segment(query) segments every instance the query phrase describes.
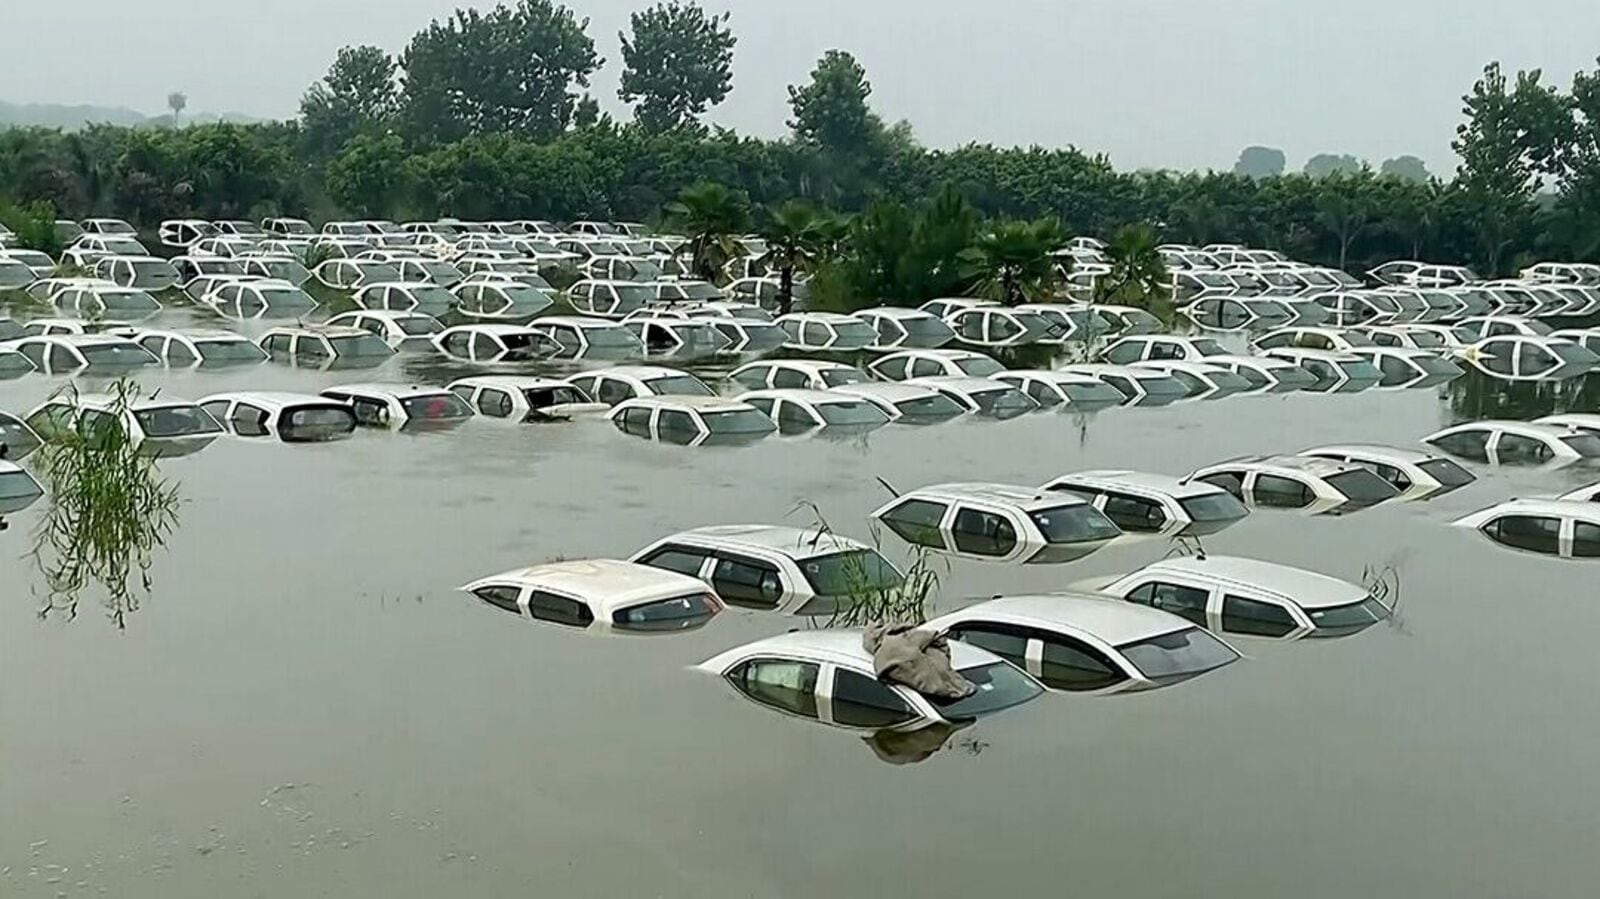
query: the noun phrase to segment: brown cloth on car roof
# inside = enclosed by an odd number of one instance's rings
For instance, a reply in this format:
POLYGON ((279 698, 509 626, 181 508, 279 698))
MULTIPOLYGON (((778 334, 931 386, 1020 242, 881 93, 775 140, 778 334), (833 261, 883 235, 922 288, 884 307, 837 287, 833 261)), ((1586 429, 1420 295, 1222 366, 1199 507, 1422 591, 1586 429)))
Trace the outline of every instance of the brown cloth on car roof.
POLYGON ((950 699, 963 698, 975 692, 976 687, 954 670, 951 664, 948 645, 942 636, 904 624, 896 625, 874 622, 866 627, 863 636, 863 646, 873 657, 875 671, 880 679, 907 686, 925 695, 950 699))

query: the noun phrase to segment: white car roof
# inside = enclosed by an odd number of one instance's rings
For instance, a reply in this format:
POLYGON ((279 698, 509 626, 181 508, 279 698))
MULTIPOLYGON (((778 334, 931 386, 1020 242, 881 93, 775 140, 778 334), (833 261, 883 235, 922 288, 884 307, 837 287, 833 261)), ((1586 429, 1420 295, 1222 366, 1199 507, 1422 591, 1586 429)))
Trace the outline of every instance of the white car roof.
POLYGON ((405 311, 382 309, 359 309, 339 314, 330 319, 328 323, 332 325, 344 320, 353 320, 359 317, 381 321, 392 322, 407 320, 423 319, 438 322, 435 317, 426 313, 409 310, 405 311))
POLYGON ((874 397, 893 403, 903 400, 925 398, 931 395, 940 395, 930 387, 904 382, 889 382, 871 381, 831 387, 831 391, 852 395, 874 397))
POLYGON ((1168 495, 1177 498, 1185 498, 1213 495, 1225 490, 1205 482, 1161 474, 1129 470, 1089 470, 1066 474, 1052 480, 1049 486, 1062 486, 1079 485, 1086 487, 1109 489, 1133 489, 1168 495))
POLYGON ((1000 597, 971 605, 929 621, 923 628, 941 632, 959 623, 980 620, 1051 630, 1069 629, 1088 632, 1114 646, 1119 646, 1194 628, 1194 624, 1170 612, 1118 599, 1077 593, 1059 593, 1000 597))
POLYGON ((250 343, 249 338, 236 332, 220 329, 186 329, 176 330, 142 329, 135 333, 132 338, 136 341, 152 336, 167 337, 181 337, 194 341, 198 340, 240 342, 250 343))
POLYGON ((530 376, 511 376, 474 376, 462 378, 452 382, 449 387, 463 386, 474 387, 491 387, 514 391, 529 389, 570 388, 571 384, 565 380, 530 376))
POLYGON ((932 359, 950 361, 956 361, 977 358, 993 359, 991 357, 976 351, 960 349, 908 348, 896 350, 880 358, 885 359, 899 357, 932 359))
POLYGON ((1197 472, 1228 468, 1242 468, 1268 472, 1291 472, 1324 478, 1359 469, 1358 465, 1316 457, 1283 454, 1274 456, 1247 456, 1203 466, 1197 472))
POLYGON ((971 393, 1001 389, 1016 390, 1015 386, 995 379, 959 376, 927 376, 907 380, 903 383, 933 387, 943 387, 963 393, 971 393))
POLYGON ((1600 430, 1600 413, 1562 413, 1542 417, 1534 420, 1534 424, 1548 425, 1566 428, 1573 428, 1591 430, 1600 430))
POLYGON ((271 336, 282 335, 321 336, 331 338, 338 337, 371 336, 370 332, 355 327, 335 326, 285 326, 273 327, 264 332, 261 340, 271 336))
POLYGON ((847 314, 830 312, 792 312, 786 315, 778 317, 775 322, 793 321, 800 322, 819 322, 829 324, 846 324, 850 323, 865 324, 863 320, 847 314))
POLYGON ((54 342, 72 346, 118 345, 132 343, 128 338, 107 334, 81 333, 83 334, 63 333, 29 338, 25 339, 36 341, 40 340, 54 342))
POLYGON ((1552 440, 1572 436, 1578 432, 1570 426, 1508 420, 1485 419, 1478 421, 1462 423, 1439 431, 1424 439, 1425 441, 1448 434, 1464 431, 1481 430, 1495 430, 1539 439, 1552 440))
POLYGON ((1101 383, 1094 375, 1069 368, 1060 369, 1013 369, 998 373, 991 377, 995 380, 1007 380, 1011 378, 1033 378, 1059 384, 1075 384, 1088 385, 1101 383))
POLYGON ((325 389, 329 391, 373 398, 394 399, 422 396, 438 396, 450 392, 445 388, 428 386, 370 382, 335 385, 325 389))
POLYGON ((816 529, 803 529, 789 526, 756 524, 707 526, 679 532, 667 540, 686 539, 732 546, 742 546, 775 551, 792 559, 801 560, 848 550, 869 549, 867 545, 837 534, 822 532, 816 529))
MULTIPOLYGON (((1334 363, 1346 363, 1367 361, 1364 357, 1348 351, 1295 347, 1275 347, 1265 351, 1266 354, 1280 358, 1290 357, 1302 359, 1319 359, 1334 363)), ((1363 346, 1363 350, 1372 349, 1363 346)))
POLYGON ((621 328, 621 325, 605 319, 586 316, 544 316, 535 320, 533 324, 542 325, 566 325, 581 328, 621 328))
POLYGON ((215 394, 204 397, 195 402, 200 405, 223 401, 234 402, 243 402, 270 409, 281 409, 285 407, 310 404, 325 406, 341 405, 337 401, 323 396, 312 394, 274 391, 236 391, 215 394))
POLYGON ((1225 556, 1188 556, 1163 559, 1133 573, 1140 575, 1158 574, 1170 572, 1197 576, 1226 587, 1232 585, 1258 593, 1273 594, 1305 608, 1317 608, 1344 605, 1360 601, 1370 595, 1367 589, 1343 580, 1304 569, 1249 558, 1225 556))
POLYGON ((1142 378, 1169 377, 1159 370, 1148 367, 1139 367, 1109 363, 1075 363, 1062 366, 1060 371, 1088 376, 1097 380, 1099 374, 1108 374, 1137 379, 1142 378))
POLYGON ((555 562, 515 569, 471 582, 461 589, 468 592, 493 584, 505 584, 549 590, 581 599, 592 608, 598 618, 609 619, 615 611, 655 600, 709 592, 708 585, 696 578, 674 572, 625 561, 609 559, 593 559, 555 562))
POLYGON ((1378 444, 1335 444, 1315 447, 1303 451, 1300 455, 1327 454, 1338 454, 1392 464, 1413 465, 1443 459, 1439 455, 1418 450, 1378 444))
POLYGON ((596 376, 608 376, 645 381, 675 377, 690 377, 698 380, 698 376, 683 370, 662 366, 634 365, 623 365, 604 368, 587 370, 572 376, 576 378, 596 376))
POLYGON ((939 320, 933 314, 917 308, 889 306, 882 306, 857 310, 853 315, 880 317, 894 320, 917 319, 928 319, 939 320))
MULTIPOLYGON (((697 666, 702 669, 720 673, 739 658, 771 654, 828 662, 858 671, 874 671, 873 659, 863 646, 863 631, 859 629, 818 629, 791 632, 746 644, 718 655, 697 666)), ((1005 663, 999 657, 977 647, 960 641, 950 641, 949 646, 952 667, 961 670, 997 663, 1005 663)))
POLYGON ((861 397, 836 392, 829 390, 798 388, 775 388, 750 391, 740 395, 738 399, 743 402, 748 402, 753 398, 783 399, 806 405, 822 405, 842 403, 862 403, 861 397))
MULTIPOLYGON (((533 329, 528 326, 504 323, 479 323, 453 326, 435 336, 441 339, 453 333, 481 333, 497 335, 519 335, 531 333, 533 329)), ((539 321, 548 321, 547 318, 539 321)))
POLYGON ((1569 518, 1600 525, 1600 503, 1576 499, 1526 498, 1506 501, 1463 517, 1452 523, 1458 526, 1479 527, 1491 520, 1506 515, 1522 515, 1542 517, 1569 518))
MULTIPOLYGON (((54 405, 79 406, 101 410, 109 409, 119 403, 119 397, 104 393, 80 393, 74 398, 62 395, 53 396, 40 407, 54 405)), ((131 398, 126 401, 126 408, 131 411, 139 411, 151 409, 191 407, 198 403, 183 398, 164 396, 158 397, 140 396, 131 398)))
POLYGON ((1075 495, 1019 485, 992 483, 970 482, 938 484, 908 491, 886 505, 895 505, 903 500, 911 498, 950 502, 970 500, 1017 507, 1025 511, 1029 511, 1075 505, 1086 505, 1087 501, 1075 495))
POLYGON ((615 410, 620 410, 626 407, 651 406, 669 409, 685 409, 698 411, 703 413, 752 409, 749 405, 738 400, 719 396, 683 395, 653 395, 634 397, 619 403, 615 410))

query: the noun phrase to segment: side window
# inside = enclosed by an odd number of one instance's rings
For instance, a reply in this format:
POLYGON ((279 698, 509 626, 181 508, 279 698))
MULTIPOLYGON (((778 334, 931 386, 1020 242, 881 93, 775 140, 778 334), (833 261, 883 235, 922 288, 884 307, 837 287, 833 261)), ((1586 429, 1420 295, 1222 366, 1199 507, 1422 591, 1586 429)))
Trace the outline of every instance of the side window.
POLYGON ((1308 485, 1295 479, 1263 474, 1256 478, 1252 492, 1256 503, 1262 507, 1285 508, 1303 508, 1311 504, 1316 497, 1308 485))
POLYGON ((230 417, 230 422, 235 432, 240 436, 253 437, 265 436, 268 432, 266 427, 267 415, 266 411, 244 403, 239 403, 233 411, 230 417))
POLYGON ((902 357, 889 359, 878 365, 876 371, 888 380, 900 380, 906 377, 907 358, 902 357))
POLYGON ((742 664, 728 673, 727 678, 737 689, 756 702, 794 714, 811 718, 818 718, 815 694, 820 668, 817 664, 777 659, 755 659, 742 664))
POLYGON ((44 344, 35 342, 22 345, 20 351, 34 366, 38 370, 43 371, 45 367, 45 355, 48 347, 44 344))
POLYGON ((1559 555, 1559 535, 1561 520, 1556 518, 1528 516, 1505 516, 1486 525, 1483 529, 1486 534, 1498 542, 1511 547, 1549 555, 1559 555))
POLYGON ((201 408, 219 422, 225 421, 227 417, 227 413, 229 402, 225 400, 219 400, 204 404, 201 408))
POLYGON ((802 336, 802 342, 808 346, 821 347, 829 345, 832 341, 833 335, 829 328, 821 322, 809 321, 803 324, 801 332, 802 336))
POLYGON ((639 563, 648 566, 676 572, 693 577, 699 577, 704 562, 709 554, 705 551, 687 547, 668 545, 663 546, 640 558, 639 563))
POLYGON ((70 370, 78 367, 79 363, 77 359, 71 351, 60 345, 52 345, 49 350, 49 365, 52 371, 59 372, 70 370))
POLYGON ((1488 457, 1487 449, 1488 431, 1465 431, 1448 435, 1432 442, 1435 446, 1451 454, 1471 460, 1480 461, 1487 461, 1488 457))
POLYGON ((983 314, 980 310, 966 313, 960 316, 955 329, 960 336, 969 340, 980 341, 984 338, 983 329, 983 314))
POLYGON ((886 511, 881 519, 888 528, 909 543, 941 549, 946 549, 945 541, 939 527, 948 509, 947 505, 921 500, 907 500, 886 511))
POLYGON ((1393 384, 1403 382, 1415 377, 1419 372, 1398 356, 1384 355, 1379 360, 1379 368, 1385 384, 1393 384))
POLYGON ((776 388, 806 388, 810 386, 810 378, 805 374, 796 370, 781 367, 775 369, 772 374, 772 386, 776 388))
POLYGON ((478 408, 481 413, 490 417, 503 418, 509 417, 512 413, 513 403, 510 395, 503 391, 486 387, 481 393, 478 400, 478 408))
POLYGON ((177 340, 172 340, 167 344, 166 358, 168 362, 177 365, 188 365, 198 360, 195 355, 185 344, 177 340))
POLYGON ((782 598, 783 590, 779 572, 776 566, 757 560, 734 556, 719 556, 713 569, 711 582, 718 595, 731 605, 766 609, 775 608, 782 598))
POLYGON ((1535 374, 1546 371, 1559 365, 1557 358, 1543 348, 1530 344, 1523 344, 1518 367, 1521 374, 1535 374))
POLYGON ((1022 333, 1022 328, 1009 318, 1003 315, 995 313, 988 313, 989 337, 993 340, 1006 340, 1022 333))
POLYGON ((1555 455, 1548 445, 1540 440, 1511 433, 1502 433, 1496 445, 1496 454, 1500 462, 1542 462, 1551 458, 1555 455))
POLYGON ((140 346, 159 358, 163 357, 162 347, 166 339, 159 336, 147 336, 139 341, 140 346))
POLYGON ((389 420, 389 412, 387 404, 380 401, 356 397, 351 399, 352 412, 359 423, 367 425, 386 425, 389 420))
POLYGON ((971 509, 961 509, 957 512, 952 529, 957 550, 965 553, 994 557, 1006 556, 1016 548, 1017 542, 1015 529, 1007 519, 997 514, 971 509))
POLYGON ((535 619, 573 627, 586 627, 594 621, 593 612, 584 603, 542 591, 534 590, 529 597, 529 609, 531 616, 535 619))
POLYGON ((1159 530, 1166 521, 1166 515, 1159 504, 1135 497, 1113 493, 1107 493, 1103 513, 1120 527, 1126 530, 1159 530))
POLYGON ((521 616, 521 610, 518 602, 521 592, 518 588, 502 585, 492 585, 475 590, 473 595, 482 600, 500 609, 521 616))
POLYGON ((468 356, 471 343, 471 336, 465 332, 453 332, 442 343, 444 350, 453 355, 461 357, 468 356))
POLYGON ((1024 392, 1030 398, 1042 406, 1050 406, 1059 405, 1062 401, 1061 397, 1050 384, 1042 379, 1034 378, 1027 381, 1024 392))
POLYGON ((693 419, 686 411, 668 409, 661 412, 658 421, 657 429, 662 439, 672 442, 686 442, 699 435, 699 430, 696 426, 693 419))
POLYGON ((486 334, 478 333, 472 337, 472 354, 475 359, 480 360, 493 359, 501 354, 502 349, 495 339, 486 334))
POLYGON ((1126 676, 1110 659, 1093 647, 1070 638, 1052 634, 1042 634, 1042 652, 1040 673, 1041 679, 1052 686, 1064 689, 1090 690, 1099 689, 1126 680, 1126 676))
POLYGON ((911 377, 938 376, 944 374, 944 367, 939 363, 929 359, 918 358, 912 361, 909 371, 911 377))
POLYGON ((1163 341, 1158 341, 1151 344, 1148 358, 1152 360, 1179 360, 1185 356, 1183 348, 1176 344, 1163 341))
POLYGON ((1029 629, 998 623, 982 622, 959 624, 948 633, 951 638, 982 648, 1001 656, 1019 665, 1025 664, 1028 641, 1037 634, 1029 629))
POLYGON ((1580 558, 1595 558, 1600 557, 1600 525, 1580 521, 1575 524, 1573 539, 1572 556, 1580 558))
POLYGON ((758 365, 751 367, 732 376, 733 380, 750 389, 764 389, 767 385, 767 376, 770 370, 766 365, 758 365))
POLYGON ((1129 601, 1159 609, 1175 614, 1199 626, 1207 626, 1206 610, 1210 594, 1208 590, 1189 586, 1160 582, 1152 582, 1141 586, 1126 597, 1129 601))
MULTIPOLYGON (((635 396, 635 390, 625 382, 612 378, 601 379, 596 395, 598 400, 609 405, 616 405, 635 396)), ((672 414, 688 418, 683 412, 676 412, 672 414)), ((692 424, 686 422, 683 426, 692 430, 692 424)), ((663 414, 663 428, 666 428, 666 415, 663 414)))
POLYGON ((1277 604, 1225 594, 1222 609, 1222 625, 1225 632, 1270 637, 1283 637, 1299 629, 1299 625, 1287 609, 1277 604))
POLYGON ((299 359, 320 359, 325 358, 329 355, 321 339, 313 336, 302 335, 295 341, 294 356, 299 359))
POLYGON ((1238 499, 1243 500, 1243 475, 1238 472, 1227 471, 1208 474, 1197 479, 1203 482, 1223 489, 1238 499))
POLYGON ((633 407, 623 411, 619 419, 619 426, 624 432, 634 436, 645 437, 650 437, 650 429, 651 409, 644 407, 633 407))
POLYGON ((1393 466, 1381 463, 1358 463, 1367 468, 1400 491, 1404 491, 1412 487, 1412 481, 1404 472, 1393 466))
POLYGON ((745 400, 747 403, 769 417, 771 417, 773 413, 776 401, 769 397, 758 397, 745 400))
POLYGON ((788 400, 779 402, 777 422, 781 430, 785 433, 791 433, 808 430, 818 425, 808 410, 798 403, 788 400))
POLYGON ((832 707, 834 722, 851 727, 876 728, 891 727, 914 719, 918 717, 909 704, 894 690, 876 680, 846 669, 836 669, 832 695, 832 707))

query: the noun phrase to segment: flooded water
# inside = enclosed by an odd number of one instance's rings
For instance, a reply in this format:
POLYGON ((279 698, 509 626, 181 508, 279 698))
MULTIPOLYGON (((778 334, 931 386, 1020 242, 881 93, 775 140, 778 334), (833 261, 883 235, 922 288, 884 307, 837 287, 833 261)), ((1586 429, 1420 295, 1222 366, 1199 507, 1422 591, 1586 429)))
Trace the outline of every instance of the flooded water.
MULTIPOLYGON (((879 431, 853 440, 769 439, 751 447, 683 449, 625 437, 601 420, 537 427, 474 421, 449 434, 359 433, 346 443, 306 446, 227 440, 161 467, 183 486, 182 520, 152 569, 153 592, 119 631, 87 593, 76 620, 36 617, 41 579, 26 555, 43 502, 14 517, 0 545, 0 894, 7 897, 432 896, 944 896, 1072 891, 1146 897, 1593 896, 1600 784, 1592 775, 1600 712, 1592 671, 1600 614, 1600 567, 1512 554, 1446 522, 1507 497, 1554 493, 1600 477, 1595 470, 1482 470, 1480 482, 1435 501, 1319 518, 1261 512, 1204 542, 1210 552, 1257 556, 1359 581, 1368 569, 1393 565, 1402 584, 1398 619, 1347 639, 1282 643, 1233 637, 1247 661, 1174 688, 1112 698, 1055 694, 963 729, 921 764, 887 765, 864 737, 768 712, 690 666, 735 645, 806 623, 735 608, 702 629, 666 638, 598 638, 518 621, 455 590, 470 578, 556 557, 622 556, 671 531, 724 522, 810 523, 809 500, 839 532, 866 538, 866 515, 886 498, 878 476, 901 488, 957 479, 1037 484, 1078 468, 1130 467, 1177 474, 1232 456, 1351 441, 1405 444, 1462 418, 1598 407, 1600 376, 1555 387, 1464 380, 1442 388, 1343 395, 1284 395, 879 431)), ((1068 566, 999 567, 955 561, 943 575, 945 598, 1062 589, 1081 578, 1130 570, 1170 552, 1169 542, 1117 544, 1068 566)), ((441 384, 452 373, 413 357, 374 372, 313 373, 269 365, 239 371, 142 375, 145 385, 189 397, 230 389, 313 390, 343 382, 405 377, 441 384)), ((0 409, 23 414, 60 382, 34 376, 0 384, 0 409)), ((884 550, 903 560, 906 547, 886 534, 884 550)))

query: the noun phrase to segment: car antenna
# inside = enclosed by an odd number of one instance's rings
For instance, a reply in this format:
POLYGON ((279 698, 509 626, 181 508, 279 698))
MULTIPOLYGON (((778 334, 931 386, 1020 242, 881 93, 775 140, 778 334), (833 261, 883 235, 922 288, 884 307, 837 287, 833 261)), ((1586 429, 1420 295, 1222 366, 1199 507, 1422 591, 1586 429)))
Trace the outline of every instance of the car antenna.
POLYGON ((898 498, 901 494, 894 487, 881 477, 875 477, 875 480, 889 492, 892 497, 898 498))

